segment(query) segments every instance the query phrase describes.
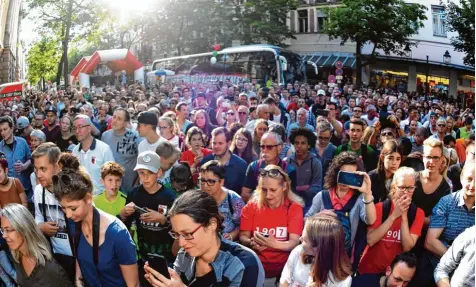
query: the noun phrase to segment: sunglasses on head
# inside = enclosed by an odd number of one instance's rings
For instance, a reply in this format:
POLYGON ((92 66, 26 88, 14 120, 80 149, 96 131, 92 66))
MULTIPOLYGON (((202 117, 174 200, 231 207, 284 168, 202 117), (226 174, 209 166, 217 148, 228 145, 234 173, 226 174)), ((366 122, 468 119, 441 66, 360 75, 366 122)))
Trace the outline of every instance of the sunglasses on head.
POLYGON ((261 177, 267 177, 265 176, 276 178, 274 177, 282 176, 280 177, 285 177, 283 173, 278 169, 274 168, 269 170, 261 169, 259 173, 261 177))

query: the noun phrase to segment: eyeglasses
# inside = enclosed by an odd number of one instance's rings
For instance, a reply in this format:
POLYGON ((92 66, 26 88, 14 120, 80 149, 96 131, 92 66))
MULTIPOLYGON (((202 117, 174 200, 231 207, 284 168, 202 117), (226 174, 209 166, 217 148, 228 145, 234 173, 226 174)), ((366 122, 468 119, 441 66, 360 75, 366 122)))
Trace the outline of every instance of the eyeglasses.
POLYGON ((0 228, 0 233, 3 235, 7 235, 12 232, 17 231, 14 229, 4 228, 0 228))
POLYGON ((407 192, 412 191, 417 187, 414 186, 397 186, 397 188, 401 191, 407 192))
POLYGON ((165 126, 159 126, 159 130, 169 129, 171 127, 165 126))
POLYGON ((247 112, 238 112, 240 116, 241 115, 247 115, 247 112))
POLYGON ((279 145, 260 145, 260 149, 263 150, 271 150, 275 147, 279 145))
POLYGON ((234 113, 233 112, 230 112, 226 114, 229 115, 234 116, 234 113))
POLYGON ((248 139, 244 138, 237 137, 236 139, 237 143, 238 141, 243 142, 248 142, 248 139))
POLYGON ((201 185, 203 185, 207 184, 209 186, 213 186, 218 182, 220 181, 218 180, 210 179, 206 180, 208 179, 203 179, 199 177, 198 180, 201 185))
POLYGON ((446 127, 446 124, 439 124, 436 126, 441 127, 446 127))
POLYGON ((318 137, 319 140, 324 141, 330 140, 330 137, 318 137))
POLYGON ((385 132, 380 134, 382 135, 380 136, 393 136, 393 133, 391 132, 385 132))
POLYGON ((440 157, 436 156, 423 156, 423 158, 427 159, 429 161, 433 161, 437 162, 441 160, 441 155, 440 157))
POLYGON ((194 239, 194 237, 193 235, 204 225, 199 225, 196 229, 189 233, 183 234, 179 234, 173 231, 169 231, 169 234, 174 240, 178 240, 180 236, 181 237, 185 240, 189 241, 194 239))
POLYGON ((262 169, 260 171, 260 176, 263 177, 269 176, 270 177, 276 177, 280 176, 284 177, 284 174, 278 169, 272 169, 268 170, 262 169))
POLYGON ((73 130, 76 130, 74 131, 82 129, 86 127, 91 126, 89 124, 87 125, 83 125, 79 126, 75 127, 77 126, 73 127, 73 130))

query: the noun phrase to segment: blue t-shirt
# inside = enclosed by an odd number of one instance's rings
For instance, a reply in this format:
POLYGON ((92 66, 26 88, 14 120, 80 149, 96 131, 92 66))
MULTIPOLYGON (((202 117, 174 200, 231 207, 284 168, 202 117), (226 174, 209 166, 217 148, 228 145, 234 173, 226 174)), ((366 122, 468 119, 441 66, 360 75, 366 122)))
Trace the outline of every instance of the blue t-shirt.
POLYGON ((93 249, 81 233, 78 249, 78 262, 80 266, 82 275, 87 286, 118 287, 126 285, 119 265, 127 265, 136 264, 136 247, 129 233, 124 224, 116 218, 107 228, 105 235, 104 243, 100 245, 99 250, 98 263, 97 270, 93 258, 93 249))

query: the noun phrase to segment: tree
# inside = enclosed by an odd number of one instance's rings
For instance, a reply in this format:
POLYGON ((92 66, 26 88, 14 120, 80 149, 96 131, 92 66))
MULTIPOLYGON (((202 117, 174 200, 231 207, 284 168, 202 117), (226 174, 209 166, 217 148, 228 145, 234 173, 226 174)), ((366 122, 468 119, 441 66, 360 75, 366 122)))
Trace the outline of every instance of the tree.
POLYGON ((291 30, 286 23, 289 11, 294 10, 299 6, 299 1, 295 0, 250 0, 246 1, 242 4, 243 0, 232 0, 225 3, 222 7, 224 18, 224 22, 228 24, 228 29, 233 37, 245 44, 266 43, 274 45, 285 46, 284 41, 290 38, 295 39, 291 30))
POLYGON ((55 73, 57 66, 57 64, 61 56, 61 50, 56 41, 50 38, 44 37, 38 41, 33 43, 27 55, 26 61, 28 66, 27 78, 31 84, 37 84, 42 80, 43 88, 46 80, 51 80, 55 77, 55 73))
POLYGON ((328 23, 324 26, 325 31, 331 39, 337 38, 341 38, 341 45, 348 41, 353 41, 356 45, 356 85, 361 85, 362 68, 375 60, 377 54, 375 50, 381 50, 388 55, 392 53, 403 56, 405 47, 417 46, 416 42, 411 40, 410 36, 417 33, 423 25, 422 21, 426 19, 425 13, 426 7, 419 4, 413 4, 406 3, 402 0, 342 0, 342 5, 333 8, 329 8, 324 11, 328 14, 328 23), (373 49, 366 62, 362 62, 361 50, 364 44, 373 44, 373 49))
POLYGON ((464 58, 464 64, 475 67, 475 0, 460 0, 460 5, 450 1, 445 7, 447 14, 447 26, 449 31, 458 33, 458 35, 451 38, 451 42, 456 51, 464 52, 466 55, 464 58))
POLYGON ((65 82, 68 82, 68 74, 69 68, 68 53, 69 43, 76 37, 84 38, 93 31, 97 29, 105 16, 104 8, 94 0, 28 0, 28 10, 38 12, 34 14, 40 15, 38 21, 41 25, 40 30, 50 35, 54 35, 53 39, 61 42, 62 54, 57 67, 57 85, 60 82, 61 74, 63 74, 65 82))

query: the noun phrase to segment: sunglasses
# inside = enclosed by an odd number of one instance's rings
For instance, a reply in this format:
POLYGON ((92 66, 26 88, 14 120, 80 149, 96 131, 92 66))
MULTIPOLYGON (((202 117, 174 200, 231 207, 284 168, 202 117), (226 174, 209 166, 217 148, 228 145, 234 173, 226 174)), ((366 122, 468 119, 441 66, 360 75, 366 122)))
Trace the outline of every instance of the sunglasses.
POLYGON ((260 145, 260 149, 263 150, 272 150, 273 148, 279 146, 277 145, 260 145))
POLYGON ((387 133, 381 133, 381 136, 393 136, 393 133, 389 132, 385 132, 387 133))
POLYGON ((439 124, 436 126, 441 127, 446 127, 446 125, 444 124, 439 124))
POLYGON ((261 169, 259 173, 261 177, 272 177, 274 178, 279 176, 284 177, 285 177, 283 173, 278 169, 271 169, 269 170, 261 169))
POLYGON ((241 115, 247 115, 247 113, 245 112, 238 112, 240 116, 241 115))
POLYGON ((234 113, 232 111, 231 113, 227 113, 227 115, 235 116, 234 115, 234 113))

